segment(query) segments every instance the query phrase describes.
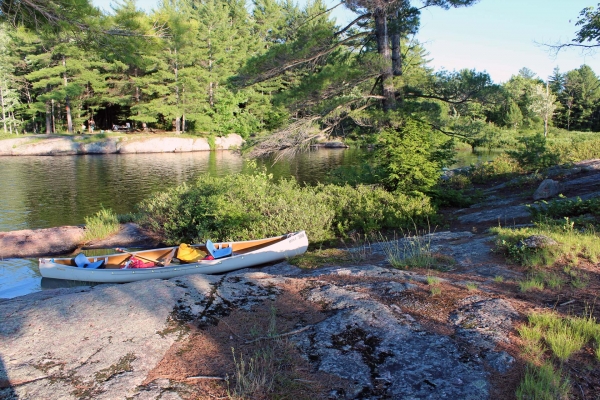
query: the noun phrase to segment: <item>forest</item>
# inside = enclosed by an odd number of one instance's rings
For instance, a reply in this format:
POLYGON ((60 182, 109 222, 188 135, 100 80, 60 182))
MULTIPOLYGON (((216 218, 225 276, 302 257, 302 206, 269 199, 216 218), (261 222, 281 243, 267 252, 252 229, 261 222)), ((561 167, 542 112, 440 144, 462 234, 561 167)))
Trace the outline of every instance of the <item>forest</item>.
POLYGON ((427 49, 411 38, 419 28, 419 15, 425 7, 457 8, 471 6, 476 0, 436 0, 385 2, 374 0, 351 0, 340 5, 356 12, 356 19, 347 26, 337 26, 323 2, 315 0, 302 7, 289 0, 254 0, 249 8, 242 0, 166 0, 150 15, 136 8, 134 0, 121 1, 111 13, 103 13, 86 2, 24 2, 2 1, 3 21, 0 30, 0 92, 4 133, 74 133, 93 120, 100 131, 128 123, 133 127, 200 135, 240 134, 244 138, 274 134, 277 141, 303 142, 319 134, 361 139, 388 126, 405 123, 408 119, 448 138, 456 138, 472 146, 496 147, 503 137, 503 130, 545 130, 550 126, 572 131, 600 131, 600 79, 587 65, 571 71, 556 70, 546 82, 526 68, 516 71, 509 81, 496 85, 487 73, 473 70, 435 71, 428 67, 427 49), (46 6, 27 9, 26 4, 37 4, 46 6))

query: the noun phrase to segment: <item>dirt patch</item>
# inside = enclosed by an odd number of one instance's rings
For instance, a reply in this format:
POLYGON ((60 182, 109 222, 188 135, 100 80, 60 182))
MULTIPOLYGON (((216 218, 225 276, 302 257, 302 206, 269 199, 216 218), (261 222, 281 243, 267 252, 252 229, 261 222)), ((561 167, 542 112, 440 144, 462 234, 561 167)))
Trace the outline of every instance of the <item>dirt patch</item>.
POLYGON ((252 399, 271 398, 328 399, 331 391, 344 393, 347 383, 342 379, 313 369, 309 361, 300 354, 284 335, 322 321, 326 316, 316 305, 303 299, 301 292, 307 286, 305 282, 293 281, 282 286, 282 293, 273 301, 267 301, 253 307, 251 311, 237 310, 219 320, 217 325, 211 325, 200 328, 193 322, 189 323, 191 333, 188 338, 174 344, 157 366, 150 372, 144 384, 163 379, 185 383, 189 391, 181 394, 185 399, 211 399, 225 397, 229 393, 243 394, 244 388, 254 384, 252 399), (249 370, 253 368, 256 382, 250 382, 249 370), (260 382, 256 375, 268 376, 269 382, 260 382), (240 372, 243 364, 247 378, 240 372))

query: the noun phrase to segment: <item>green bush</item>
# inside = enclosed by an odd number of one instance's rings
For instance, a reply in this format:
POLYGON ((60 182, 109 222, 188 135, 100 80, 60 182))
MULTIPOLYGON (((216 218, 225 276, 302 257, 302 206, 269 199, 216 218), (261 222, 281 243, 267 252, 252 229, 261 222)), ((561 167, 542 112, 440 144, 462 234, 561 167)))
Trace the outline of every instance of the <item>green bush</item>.
POLYGON ((202 241, 206 239, 230 240, 245 240, 278 235, 290 231, 306 230, 311 242, 323 242, 339 236, 346 236, 354 231, 369 232, 385 228, 399 229, 411 227, 433 217, 435 211, 425 196, 412 197, 390 193, 378 187, 360 186, 353 188, 349 186, 321 185, 314 187, 302 187, 292 180, 282 180, 276 183, 266 173, 256 173, 252 175, 231 175, 220 178, 207 176, 199 178, 193 185, 181 185, 165 192, 156 194, 139 204, 140 223, 162 237, 169 243, 185 241, 202 241))
POLYGON ((381 168, 384 177, 381 181, 389 190, 407 193, 426 191, 436 184, 440 175, 440 170, 452 157, 453 153, 452 149, 445 146, 429 126, 421 122, 409 119, 396 128, 385 128, 378 135, 378 143, 375 156, 377 163, 381 168))
POLYGON ((558 218, 569 217, 576 217, 587 214, 596 215, 600 215, 600 198, 594 198, 583 200, 578 197, 575 199, 560 199, 548 201, 540 201, 533 205, 529 206, 529 210, 533 218, 538 220, 542 217, 558 218))
POLYGON ((344 236, 353 231, 369 233, 384 229, 412 229, 415 225, 422 226, 435 218, 435 210, 431 205, 428 197, 418 194, 413 196, 409 196, 399 193, 391 193, 379 187, 360 185, 355 188, 350 186, 320 185, 316 188, 323 196, 327 204, 334 212, 334 227, 338 235, 344 236))
POLYGON ((547 145, 546 138, 541 134, 537 134, 537 135, 519 138, 518 141, 522 145, 520 149, 512 151, 507 151, 507 154, 518 163, 520 167, 526 170, 531 170, 547 168, 559 163, 559 154, 555 151, 549 149, 547 145))
POLYGON ((562 141, 550 142, 549 145, 551 151, 558 154, 560 163, 575 162, 591 159, 600 158, 600 138, 592 138, 580 139, 576 137, 566 141, 562 141))
POLYGON ((264 173, 255 175, 231 175, 221 178, 206 176, 201 178, 193 185, 182 185, 168 191, 157 194, 140 204, 141 223, 164 238, 171 243, 183 241, 202 241, 206 239, 233 240, 245 240, 278 235, 284 233, 303 229, 307 231, 312 240, 323 241, 332 238, 330 227, 335 213, 322 200, 322 196, 313 188, 301 188, 294 181, 284 180, 274 184, 264 173))

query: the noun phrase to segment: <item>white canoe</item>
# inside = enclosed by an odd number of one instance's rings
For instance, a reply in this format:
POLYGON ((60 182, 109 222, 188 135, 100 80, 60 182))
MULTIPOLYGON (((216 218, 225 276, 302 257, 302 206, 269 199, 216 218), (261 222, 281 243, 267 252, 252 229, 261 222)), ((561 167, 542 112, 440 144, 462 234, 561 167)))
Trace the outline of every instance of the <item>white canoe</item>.
MULTIPOLYGON (((224 248, 231 247, 233 252, 232 256, 211 260, 202 260, 192 263, 178 263, 175 257, 178 247, 171 247, 95 257, 89 257, 92 262, 101 260, 105 261, 102 269, 77 268, 72 258, 39 258, 39 269, 42 277, 91 282, 116 283, 130 282, 157 278, 166 279, 197 273, 210 274, 217 274, 276 261, 303 254, 308 246, 308 240, 304 230, 276 237, 249 241, 215 243, 216 248, 224 248), (154 260, 166 265, 148 268, 122 269, 132 254, 143 261, 154 260)), ((194 248, 206 251, 205 245, 194 245, 194 248)))

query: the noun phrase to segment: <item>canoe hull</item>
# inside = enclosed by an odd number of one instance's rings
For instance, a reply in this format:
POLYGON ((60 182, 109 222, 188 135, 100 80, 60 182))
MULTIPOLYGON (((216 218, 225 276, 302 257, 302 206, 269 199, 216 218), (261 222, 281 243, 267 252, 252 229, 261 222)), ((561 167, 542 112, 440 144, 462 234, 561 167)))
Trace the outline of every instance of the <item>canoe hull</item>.
MULTIPOLYGON (((193 274, 219 274, 281 260, 305 253, 308 246, 308 240, 304 230, 293 234, 282 236, 282 240, 272 244, 255 250, 225 258, 213 260, 203 260, 195 263, 171 265, 162 267, 158 267, 134 269, 93 269, 79 268, 55 262, 55 259, 43 258, 39 260, 39 267, 42 277, 48 278, 107 283, 122 283, 153 279, 168 279, 193 274)), ((252 241, 246 242, 236 242, 241 244, 252 243, 252 241)))

